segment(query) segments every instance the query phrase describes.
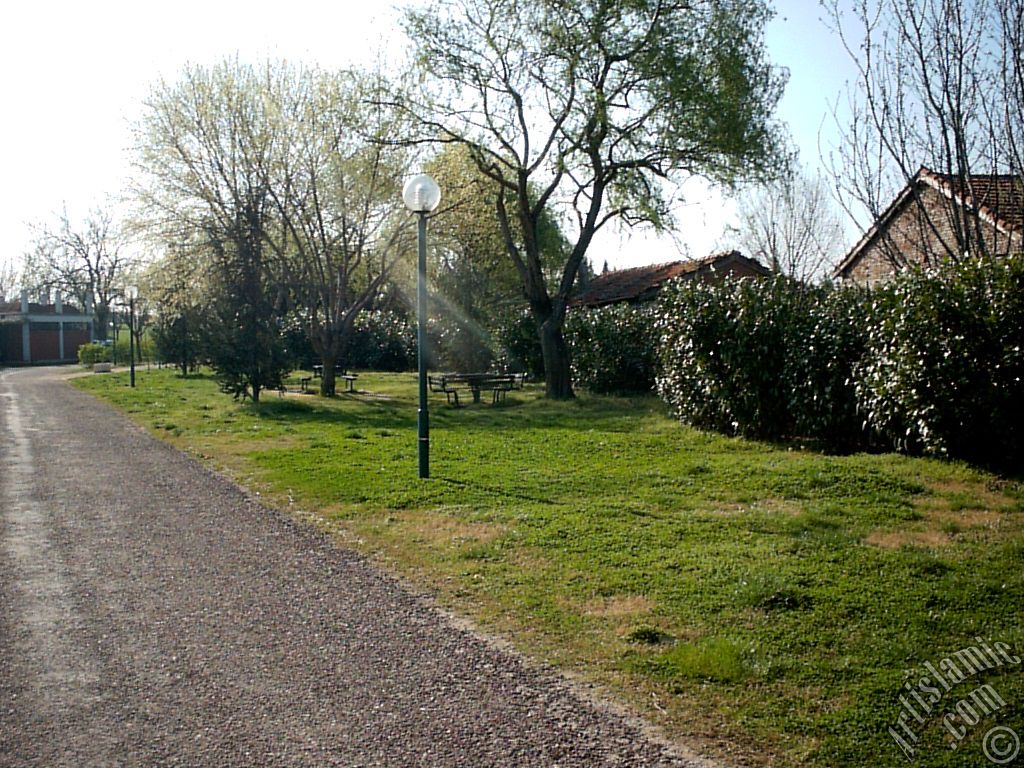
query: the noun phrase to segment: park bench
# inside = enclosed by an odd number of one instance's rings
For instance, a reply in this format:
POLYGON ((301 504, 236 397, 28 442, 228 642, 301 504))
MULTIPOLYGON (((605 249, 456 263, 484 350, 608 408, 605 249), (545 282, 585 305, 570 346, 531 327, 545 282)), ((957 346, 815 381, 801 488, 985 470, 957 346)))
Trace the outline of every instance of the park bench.
POLYGON ((469 390, 475 403, 480 403, 482 391, 492 392, 491 404, 501 403, 508 391, 522 388, 524 377, 520 374, 468 373, 452 373, 428 377, 429 386, 432 392, 445 394, 449 404, 459 407, 459 391, 469 390))
MULTIPOLYGON (((310 393, 309 386, 312 379, 310 375, 305 377, 300 377, 299 380, 302 394, 306 394, 310 393)), ((278 397, 284 397, 288 392, 288 388, 286 383, 284 381, 277 387, 278 397)))

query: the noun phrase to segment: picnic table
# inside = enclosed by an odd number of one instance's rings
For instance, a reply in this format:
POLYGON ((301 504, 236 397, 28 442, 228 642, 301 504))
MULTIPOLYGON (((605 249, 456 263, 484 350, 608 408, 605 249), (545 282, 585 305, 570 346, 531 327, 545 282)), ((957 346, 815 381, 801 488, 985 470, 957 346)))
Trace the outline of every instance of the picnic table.
MULTIPOLYGON (((334 369, 336 379, 341 378, 347 382, 347 391, 354 392, 354 383, 358 376, 357 374, 352 374, 348 373, 344 366, 335 362, 334 369)), ((313 378, 322 378, 324 365, 321 363, 312 365, 313 374, 313 378)))
POLYGON ((469 389, 474 403, 481 403, 481 392, 489 390, 492 394, 492 405, 502 401, 507 392, 522 388, 524 378, 522 374, 484 373, 448 373, 427 377, 431 391, 445 394, 449 404, 460 406, 459 392, 469 389))

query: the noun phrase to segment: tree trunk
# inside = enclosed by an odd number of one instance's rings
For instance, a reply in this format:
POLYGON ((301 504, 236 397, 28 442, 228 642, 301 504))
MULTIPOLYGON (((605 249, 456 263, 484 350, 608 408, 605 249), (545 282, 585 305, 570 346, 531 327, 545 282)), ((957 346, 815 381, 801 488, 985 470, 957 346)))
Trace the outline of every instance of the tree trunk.
POLYGON ((109 308, 101 304, 97 303, 94 312, 94 335, 98 341, 104 341, 108 339, 109 312, 109 308))
POLYGON ((336 357, 332 354, 321 354, 321 361, 323 365, 320 386, 320 395, 326 397, 332 397, 336 394, 335 367, 336 357))
POLYGON ((557 322, 553 317, 539 324, 539 331, 545 375, 546 395, 549 399, 565 400, 574 398, 572 384, 569 349, 564 337, 562 323, 557 322))

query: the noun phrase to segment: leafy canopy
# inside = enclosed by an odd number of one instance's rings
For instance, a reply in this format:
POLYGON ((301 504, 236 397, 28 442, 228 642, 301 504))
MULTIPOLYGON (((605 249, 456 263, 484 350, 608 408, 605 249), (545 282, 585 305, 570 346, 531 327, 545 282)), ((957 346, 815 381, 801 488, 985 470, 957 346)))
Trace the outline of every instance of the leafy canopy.
POLYGON ((420 119, 431 139, 469 143, 483 169, 513 192, 522 190, 524 177, 546 179, 530 209, 535 214, 555 199, 576 209, 578 227, 598 226, 615 217, 662 226, 669 224, 666 200, 652 177, 666 178, 675 173, 700 174, 727 184, 742 178, 772 176, 783 160, 778 127, 771 116, 784 84, 784 74, 767 63, 761 33, 770 13, 765 4, 746 0, 703 0, 684 2, 655 0, 446 0, 432 7, 408 14, 408 32, 418 43, 420 60, 435 86, 433 110, 420 109, 420 119))

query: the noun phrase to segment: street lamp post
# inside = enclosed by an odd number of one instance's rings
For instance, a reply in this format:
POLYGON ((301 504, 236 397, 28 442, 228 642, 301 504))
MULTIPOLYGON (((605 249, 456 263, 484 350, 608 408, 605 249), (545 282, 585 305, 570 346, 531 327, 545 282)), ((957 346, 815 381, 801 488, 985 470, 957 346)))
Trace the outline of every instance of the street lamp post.
POLYGON ((125 294, 129 301, 129 324, 130 356, 130 385, 133 389, 136 385, 135 370, 135 340, 134 327, 135 323, 134 314, 134 302, 138 295, 138 288, 134 285, 130 285, 125 287, 125 294))
POLYGON ((428 214, 436 208, 440 201, 441 191, 434 179, 423 173, 408 180, 403 189, 403 199, 407 207, 418 216, 418 256, 417 309, 418 323, 417 332, 419 389, 418 440, 419 479, 429 478, 429 421, 427 397, 427 369, 426 336, 427 301, 426 272, 426 223, 428 214))

